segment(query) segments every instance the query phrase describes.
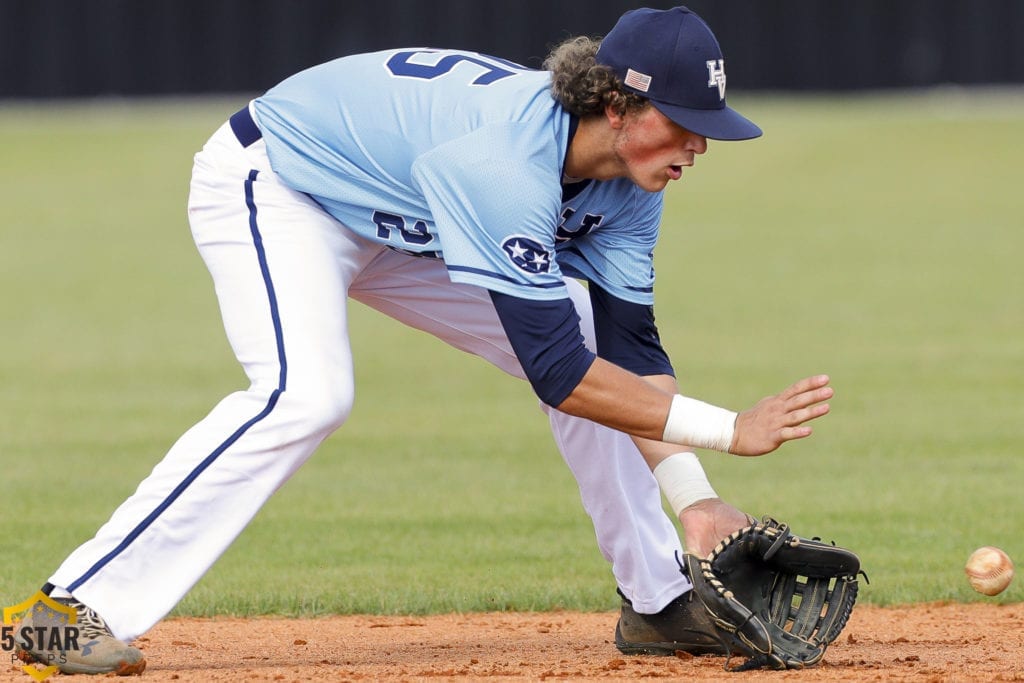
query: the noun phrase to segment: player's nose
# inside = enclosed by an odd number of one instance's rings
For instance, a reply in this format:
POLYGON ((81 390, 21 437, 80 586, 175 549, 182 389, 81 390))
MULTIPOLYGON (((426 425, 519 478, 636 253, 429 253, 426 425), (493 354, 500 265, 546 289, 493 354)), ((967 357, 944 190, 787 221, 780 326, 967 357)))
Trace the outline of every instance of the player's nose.
POLYGON ((703 154, 707 151, 708 145, 706 137, 689 131, 687 131, 687 137, 684 143, 684 149, 694 152, 696 154, 703 154))

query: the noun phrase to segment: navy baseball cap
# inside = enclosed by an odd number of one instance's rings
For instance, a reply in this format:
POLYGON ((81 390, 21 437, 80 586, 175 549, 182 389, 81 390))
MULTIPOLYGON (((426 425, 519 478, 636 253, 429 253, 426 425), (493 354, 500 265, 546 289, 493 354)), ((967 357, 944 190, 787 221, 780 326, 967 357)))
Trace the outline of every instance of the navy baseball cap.
POLYGON ((723 55, 714 34, 700 17, 684 6, 665 10, 642 8, 626 12, 602 41, 596 56, 597 62, 611 68, 623 83, 626 90, 647 98, 660 112, 685 129, 711 139, 726 140, 741 140, 755 138, 763 134, 759 127, 726 105, 725 95, 726 81, 723 55))

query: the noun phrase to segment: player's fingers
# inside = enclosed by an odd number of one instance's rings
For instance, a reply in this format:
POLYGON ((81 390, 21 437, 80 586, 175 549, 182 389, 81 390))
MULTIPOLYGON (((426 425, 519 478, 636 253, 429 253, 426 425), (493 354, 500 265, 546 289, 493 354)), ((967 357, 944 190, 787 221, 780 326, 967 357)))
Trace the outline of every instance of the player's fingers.
POLYGON ((801 394, 819 389, 826 386, 830 382, 830 377, 825 374, 820 374, 801 379, 780 393, 781 398, 788 399, 801 394))
POLYGON ((806 438, 812 434, 812 428, 808 426, 799 426, 797 427, 788 427, 780 430, 779 435, 782 442, 806 438))
POLYGON ((787 413, 788 422, 787 427, 796 426, 825 415, 830 411, 830 405, 827 403, 818 403, 814 405, 787 413))
POLYGON ((791 397, 785 402, 786 408, 791 411, 807 407, 831 399, 834 395, 834 391, 832 387, 826 386, 806 391, 791 397))

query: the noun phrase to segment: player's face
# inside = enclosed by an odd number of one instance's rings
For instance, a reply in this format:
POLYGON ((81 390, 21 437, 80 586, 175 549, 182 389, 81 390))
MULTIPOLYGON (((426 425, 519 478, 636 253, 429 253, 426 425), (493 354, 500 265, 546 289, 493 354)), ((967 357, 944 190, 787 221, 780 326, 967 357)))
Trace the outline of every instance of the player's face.
POLYGON ((656 192, 665 188, 669 181, 680 179, 684 168, 694 166, 695 155, 706 153, 708 141, 705 137, 689 131, 674 123, 653 106, 648 106, 638 112, 627 114, 623 119, 614 143, 614 151, 624 171, 624 175, 646 191, 656 192))

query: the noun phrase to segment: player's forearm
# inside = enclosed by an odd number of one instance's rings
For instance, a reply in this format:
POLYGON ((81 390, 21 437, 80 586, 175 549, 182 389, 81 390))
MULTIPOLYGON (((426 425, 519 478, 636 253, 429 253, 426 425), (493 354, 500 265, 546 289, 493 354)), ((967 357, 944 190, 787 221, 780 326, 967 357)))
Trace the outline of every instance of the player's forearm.
MULTIPOLYGON (((747 521, 746 516, 721 501, 709 481, 695 453, 689 447, 657 440, 633 436, 633 440, 653 473, 663 494, 683 526, 687 549, 705 556, 722 537, 747 521)), ((655 375, 641 378, 653 388, 674 396, 678 388, 675 378, 669 375, 655 375)))
MULTIPOLYGON (((631 436, 634 442, 652 471, 664 460, 670 456, 678 453, 686 447, 678 444, 667 443, 658 439, 657 440, 644 438, 637 436, 631 436)), ((678 393, 678 386, 675 378, 670 375, 644 376, 643 381, 671 395, 678 393)))
MULTIPOLYGON (((705 556, 719 539, 718 530, 713 523, 723 510, 733 510, 717 499, 718 495, 710 483, 695 452, 687 446, 633 436, 633 440, 658 482, 659 486, 677 517, 682 523, 687 540, 686 547, 690 549, 697 548, 705 556), (715 504, 706 503, 703 514, 697 514, 698 503, 709 501, 719 501, 715 504), (690 512, 683 516, 684 509, 690 512)), ((678 386, 675 378, 670 375, 644 376, 645 381, 672 394, 678 393, 678 386)), ((738 511, 729 517, 728 523, 745 521, 747 517, 738 511)))
POLYGON ((661 441, 674 393, 597 357, 571 394, 557 407, 561 411, 591 420, 634 436, 650 440, 661 441))
MULTIPOLYGON (((558 407, 564 412, 587 418, 641 439, 725 451, 729 451, 734 432, 736 413, 675 393, 675 382, 671 377, 657 376, 643 378, 597 357, 570 395, 558 407)), ((646 450, 651 457, 648 462, 653 467, 671 452, 652 446, 646 450)))

